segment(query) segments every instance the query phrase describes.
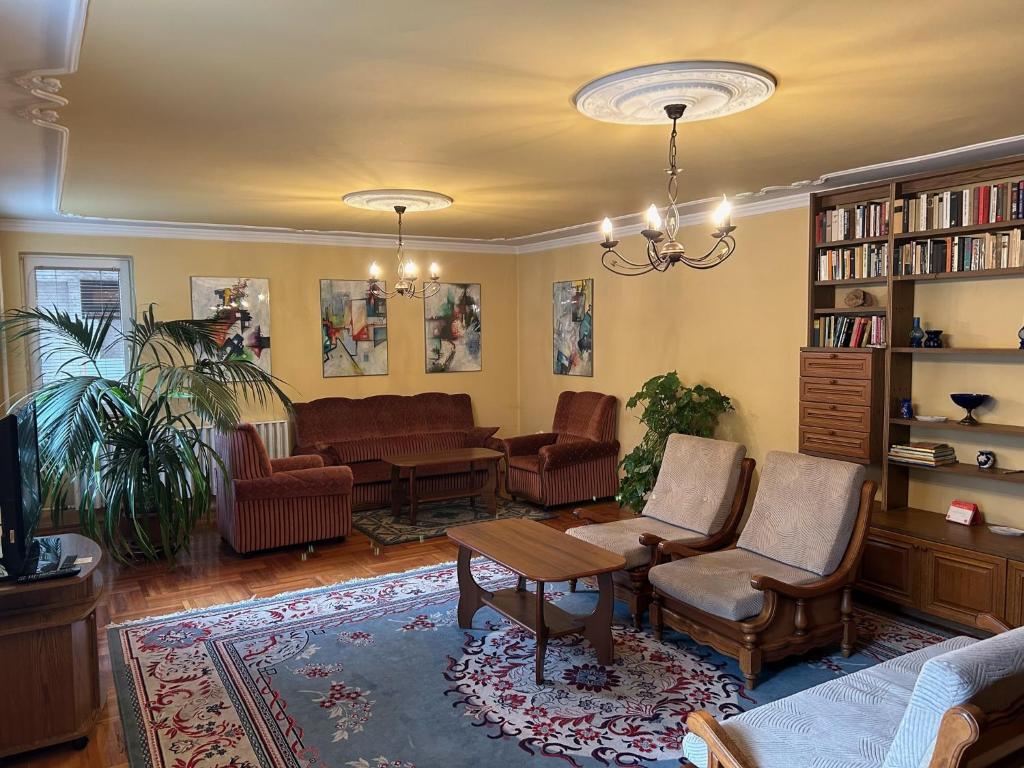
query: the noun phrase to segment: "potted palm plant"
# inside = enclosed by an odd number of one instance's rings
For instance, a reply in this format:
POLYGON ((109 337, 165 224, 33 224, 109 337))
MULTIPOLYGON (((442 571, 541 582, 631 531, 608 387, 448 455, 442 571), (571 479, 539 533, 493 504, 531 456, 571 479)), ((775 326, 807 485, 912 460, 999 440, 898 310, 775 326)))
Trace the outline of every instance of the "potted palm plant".
POLYGON ((8 311, 0 325, 11 340, 24 339, 41 361, 60 361, 49 382, 37 381, 17 405, 30 401, 35 407, 39 439, 39 462, 44 504, 50 506, 58 525, 72 485, 77 488, 80 521, 85 534, 102 542, 118 560, 174 558, 176 553, 187 548, 195 524, 208 513, 214 492, 213 469, 224 466, 212 446, 202 438, 205 425, 228 431, 240 422, 240 401, 265 405, 276 398, 288 408, 292 405, 273 377, 250 360, 220 359, 217 337, 221 330, 218 319, 157 321, 151 304, 140 318, 117 324, 115 310, 84 318, 57 310, 37 308, 8 311), (104 373, 110 349, 124 345, 125 373, 114 378, 104 373))

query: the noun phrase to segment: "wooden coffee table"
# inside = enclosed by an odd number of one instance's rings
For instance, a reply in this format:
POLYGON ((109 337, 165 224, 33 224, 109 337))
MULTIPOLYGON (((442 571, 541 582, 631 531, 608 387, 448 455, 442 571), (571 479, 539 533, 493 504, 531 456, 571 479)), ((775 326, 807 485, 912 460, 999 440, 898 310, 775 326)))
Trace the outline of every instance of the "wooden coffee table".
POLYGON ((471 628, 474 614, 486 604, 536 636, 535 678, 539 685, 544 679, 544 660, 548 638, 579 632, 593 645, 600 665, 611 664, 614 655, 611 628, 614 598, 613 572, 625 568, 625 559, 607 550, 567 535, 541 523, 519 518, 510 518, 455 527, 447 531, 448 537, 459 545, 457 572, 459 585, 458 623, 461 628, 471 628), (544 583, 566 581, 588 576, 598 576, 599 598, 594 612, 586 616, 573 614, 544 600, 544 583), (516 573, 519 577, 516 588, 489 592, 477 584, 470 570, 470 560, 476 552, 516 573), (532 594, 526 590, 525 580, 536 581, 536 590, 532 594))
POLYGON ((497 514, 496 500, 498 461, 504 456, 500 452, 485 448, 461 448, 432 452, 404 454, 387 457, 383 460, 391 465, 391 480, 392 514, 396 517, 400 517, 402 503, 408 503, 410 522, 416 523, 417 507, 420 502, 463 498, 469 497, 473 505, 477 496, 484 497, 489 512, 493 515, 497 514), (417 470, 454 464, 467 464, 470 468, 470 487, 441 491, 425 492, 417 486, 417 470), (487 469, 487 476, 482 486, 472 486, 476 470, 481 467, 487 469), (401 474, 404 469, 408 473, 404 489, 401 474))

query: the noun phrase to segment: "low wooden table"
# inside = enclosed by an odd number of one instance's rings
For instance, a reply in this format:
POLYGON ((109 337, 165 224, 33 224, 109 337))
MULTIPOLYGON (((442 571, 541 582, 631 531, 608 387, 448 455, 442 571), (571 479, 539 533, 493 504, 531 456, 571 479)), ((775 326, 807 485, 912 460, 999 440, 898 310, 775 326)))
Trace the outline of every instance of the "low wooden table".
POLYGON ((599 664, 611 664, 614 654, 611 627, 614 599, 613 572, 625 568, 624 558, 609 551, 565 534, 541 523, 519 518, 510 518, 455 527, 447 531, 448 537, 459 545, 457 573, 460 591, 458 621, 460 628, 471 628, 474 614, 486 604, 536 636, 535 678, 538 685, 544 681, 544 660, 548 638, 579 632, 594 646, 599 664), (545 582, 565 581, 597 575, 599 590, 598 603, 593 613, 587 616, 573 614, 544 600, 545 582), (478 553, 516 573, 519 577, 516 588, 489 592, 478 585, 471 573, 470 561, 474 553, 478 553), (532 594, 526 591, 525 580, 536 581, 536 591, 532 594))
POLYGON ((392 512, 395 517, 400 517, 403 502, 408 502, 410 522, 416 523, 418 502, 464 498, 468 497, 474 504, 476 496, 484 496, 488 511, 493 515, 497 514, 496 500, 498 461, 504 456, 500 452, 485 448, 460 448, 433 452, 406 454, 387 457, 383 460, 391 465, 391 482, 392 512), (470 486, 463 489, 430 492, 424 493, 417 485, 417 470, 453 464, 467 464, 470 469, 470 486), (481 486, 472 486, 476 470, 480 465, 487 469, 487 477, 481 486), (407 470, 407 487, 403 489, 401 474, 403 470, 407 470))

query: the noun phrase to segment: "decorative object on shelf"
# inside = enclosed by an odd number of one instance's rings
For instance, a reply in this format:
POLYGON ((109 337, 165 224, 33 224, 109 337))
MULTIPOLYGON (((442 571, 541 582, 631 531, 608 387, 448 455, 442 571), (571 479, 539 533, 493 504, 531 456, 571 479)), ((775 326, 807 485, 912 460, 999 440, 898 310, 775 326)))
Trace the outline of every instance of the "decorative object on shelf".
POLYGON ((914 411, 911 399, 909 398, 904 398, 900 400, 900 415, 902 419, 914 419, 914 411))
POLYGON ((602 224, 602 264, 611 271, 628 277, 654 271, 663 272, 679 262, 696 269, 710 269, 726 260, 736 250, 729 215, 730 207, 725 198, 715 213, 715 244, 701 257, 688 257, 684 247, 676 239, 680 215, 677 207, 678 169, 676 158, 677 122, 712 119, 750 108, 764 101, 774 93, 776 81, 768 72, 749 65, 730 62, 700 61, 680 61, 640 67, 609 74, 585 85, 573 96, 573 102, 582 114, 600 121, 634 125, 660 124, 668 116, 672 123, 669 151, 668 205, 664 212, 664 230, 661 213, 653 205, 648 209, 646 227, 641 233, 646 239, 646 261, 633 262, 614 251, 619 242, 614 240, 612 222, 606 217, 602 224))
POLYGON ((979 468, 985 470, 994 468, 996 465, 996 457, 994 452, 990 450, 979 450, 976 457, 977 464, 979 468))
POLYGON ((954 403, 967 411, 966 416, 958 422, 959 424, 969 426, 975 426, 980 423, 973 417, 973 410, 986 403, 990 398, 989 394, 971 393, 954 393, 949 396, 954 403))
POLYGON ((1005 526, 990 525, 988 527, 991 532, 999 535, 1017 537, 1024 536, 1024 530, 1005 526))
POLYGON ((480 371, 482 367, 481 284, 462 284, 440 283, 438 289, 425 298, 424 305, 426 373, 480 371))
POLYGON ((982 522, 981 515, 977 504, 960 500, 953 500, 948 508, 946 516, 946 521, 968 526, 978 524, 982 522))
POLYGON ((909 343, 910 347, 915 348, 921 348, 925 337, 925 333, 921 325, 921 317, 913 317, 913 326, 910 332, 909 343))
POLYGON ((553 282, 553 373, 562 375, 593 376, 593 343, 594 279, 589 278, 580 280, 553 282))
POLYGON ((659 473, 669 435, 675 433, 687 434, 702 437, 713 437, 720 416, 735 409, 729 397, 710 387, 698 385, 691 388, 682 383, 675 370, 648 380, 625 404, 628 409, 642 409, 639 418, 646 431, 640 442, 618 463, 623 475, 616 500, 621 507, 628 507, 638 514, 642 512, 659 473))
POLYGON ((360 280, 339 280, 321 279, 320 284, 320 296, 323 366, 324 378, 369 375, 386 375, 388 370, 387 318, 386 299, 373 292, 374 281, 360 280))
POLYGON ((945 422, 949 419, 945 416, 921 415, 915 415, 914 419, 921 422, 932 423, 940 423, 945 422))
POLYGON ((1024 325, 1018 330, 1018 337, 1020 341, 1019 345, 1019 349, 1024 350, 1024 325))
POLYGON ((873 295, 861 289, 853 289, 845 294, 843 301, 846 307, 851 308, 872 307, 875 303, 873 295))
POLYGON ((943 330, 928 329, 925 332, 926 337, 923 343, 923 348, 942 348, 944 345, 941 337, 943 330))
POLYGON ((192 315, 194 319, 209 319, 219 321, 216 342, 218 346, 218 359, 236 361, 243 360, 254 363, 267 373, 271 373, 269 290, 269 280, 264 278, 191 277, 192 315))

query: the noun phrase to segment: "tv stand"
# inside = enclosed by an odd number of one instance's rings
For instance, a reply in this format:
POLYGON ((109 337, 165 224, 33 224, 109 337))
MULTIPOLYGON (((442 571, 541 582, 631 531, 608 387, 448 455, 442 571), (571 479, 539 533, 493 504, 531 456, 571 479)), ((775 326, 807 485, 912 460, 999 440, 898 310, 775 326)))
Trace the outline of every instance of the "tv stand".
POLYGON ((0 582, 0 690, 11 694, 0 696, 0 758, 55 744, 68 743, 77 748, 84 747, 104 702, 99 676, 96 609, 103 592, 103 577, 99 567, 103 552, 95 542, 77 534, 62 534, 55 537, 63 552, 76 554, 88 562, 80 562, 81 572, 75 577, 19 584, 10 581, 0 582))

